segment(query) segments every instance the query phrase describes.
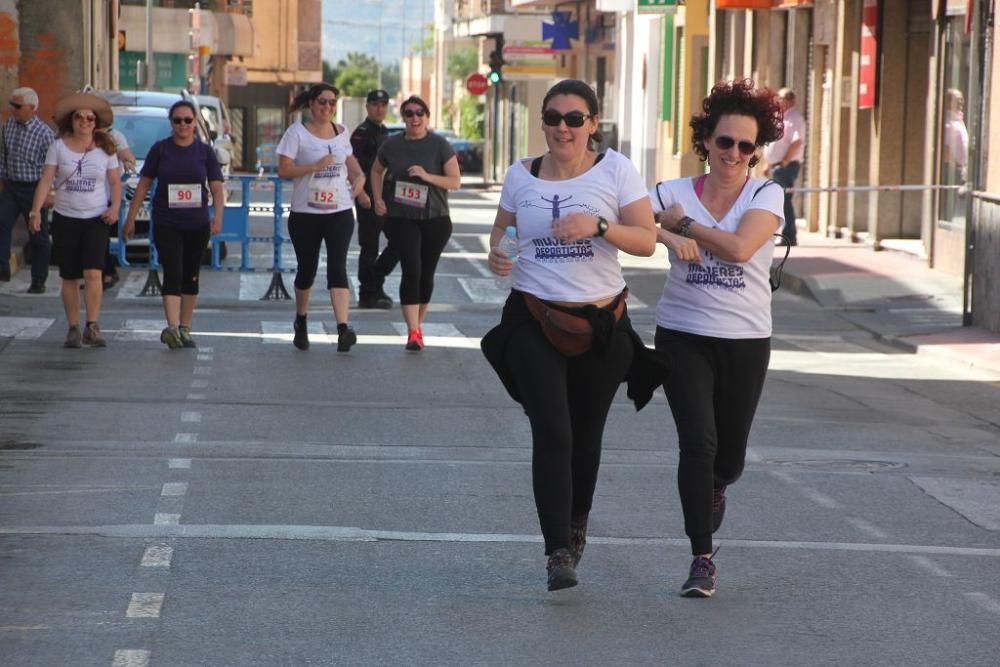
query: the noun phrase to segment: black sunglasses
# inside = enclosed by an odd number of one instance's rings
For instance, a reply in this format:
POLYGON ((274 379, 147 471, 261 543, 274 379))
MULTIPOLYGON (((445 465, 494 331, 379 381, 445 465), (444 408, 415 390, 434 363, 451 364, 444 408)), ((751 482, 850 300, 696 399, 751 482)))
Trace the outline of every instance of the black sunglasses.
POLYGON ((548 126, 554 127, 558 127, 561 122, 565 121, 567 127, 574 128, 582 127, 586 119, 592 118, 592 115, 583 113, 579 111, 572 111, 565 114, 561 114, 557 111, 550 109, 543 112, 542 117, 543 123, 548 126))
POLYGON ((403 112, 403 116, 407 118, 417 117, 421 117, 425 116, 425 111, 422 109, 408 109, 403 112))
POLYGON ((171 122, 176 125, 180 125, 181 123, 191 125, 194 121, 194 117, 171 117, 171 122))
POLYGON ((715 137, 714 142, 717 148, 724 151, 731 149, 736 144, 740 153, 745 156, 751 155, 755 152, 756 148, 755 144, 749 141, 737 141, 731 137, 724 135, 715 137))
POLYGON ((12 108, 16 110, 20 110, 24 105, 10 101, 9 104, 12 108))

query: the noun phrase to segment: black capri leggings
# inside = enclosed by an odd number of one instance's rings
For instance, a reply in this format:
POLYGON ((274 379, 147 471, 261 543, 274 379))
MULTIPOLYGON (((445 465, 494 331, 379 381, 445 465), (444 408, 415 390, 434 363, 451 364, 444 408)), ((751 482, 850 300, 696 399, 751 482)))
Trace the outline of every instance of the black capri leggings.
POLYGON ((294 284, 298 290, 309 290, 313 285, 318 268, 321 245, 325 242, 327 254, 327 289, 340 288, 349 288, 346 265, 348 249, 354 230, 355 219, 351 208, 332 213, 319 214, 291 212, 288 221, 288 231, 295 251, 297 262, 297 271, 294 284))
POLYGON ((769 363, 770 339, 726 339, 703 336, 657 327, 655 337, 656 350, 667 357, 671 370, 664 387, 678 433, 679 449, 678 483, 686 530, 694 556, 712 551, 712 489, 734 483, 743 473, 748 438, 769 363))
POLYGON ((154 226, 154 242, 163 270, 162 294, 175 296, 188 295, 197 295, 199 291, 199 277, 201 260, 210 238, 210 227, 206 226, 193 229, 179 229, 170 225, 163 224, 154 226))
POLYGON ((572 518, 587 516, 591 508, 599 470, 604 426, 614 397, 632 362, 634 351, 633 342, 625 332, 615 330, 607 355, 599 357, 591 351, 574 358, 565 357, 554 349, 535 322, 517 327, 507 344, 505 363, 513 376, 531 426, 533 446, 532 473, 534 496, 547 554, 570 545, 570 522, 572 518))
POLYGON ((386 219, 384 231, 391 245, 399 255, 401 268, 401 279, 399 297, 400 305, 412 305, 429 303, 432 296, 436 266, 452 232, 452 222, 448 216, 422 220, 416 220, 392 217, 386 219))

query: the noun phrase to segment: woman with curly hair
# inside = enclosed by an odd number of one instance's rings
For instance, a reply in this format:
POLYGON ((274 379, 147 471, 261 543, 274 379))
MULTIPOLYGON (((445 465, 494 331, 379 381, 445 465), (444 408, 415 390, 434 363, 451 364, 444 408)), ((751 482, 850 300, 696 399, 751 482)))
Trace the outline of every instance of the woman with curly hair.
POLYGON ((712 535, 720 526, 726 506, 725 489, 742 475, 748 437, 768 367, 772 326, 769 272, 774 250, 772 237, 783 225, 783 189, 771 180, 751 177, 749 171, 759 162, 758 149, 782 136, 782 109, 773 91, 755 88, 753 80, 716 84, 691 122, 693 150, 708 166, 708 174, 695 178, 684 178, 658 183, 650 192, 658 224, 657 239, 670 250, 670 268, 657 311, 656 347, 672 368, 664 387, 679 436, 678 482, 685 524, 694 560, 680 594, 686 597, 709 597, 715 593, 716 577, 712 535))

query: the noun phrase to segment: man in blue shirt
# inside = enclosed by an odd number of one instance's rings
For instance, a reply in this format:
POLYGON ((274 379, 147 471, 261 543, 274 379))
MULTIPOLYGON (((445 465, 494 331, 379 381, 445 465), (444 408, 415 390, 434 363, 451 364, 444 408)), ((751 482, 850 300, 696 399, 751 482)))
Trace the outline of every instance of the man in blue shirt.
MULTIPOLYGON (((38 97, 34 89, 23 87, 14 90, 9 103, 11 116, 3 127, 0 136, 0 281, 10 281, 11 231, 19 215, 23 215, 25 220, 32 206, 36 186, 41 176, 47 151, 55 136, 52 130, 36 116, 38 97)), ((41 230, 32 234, 29 225, 29 238, 32 249, 31 283, 28 293, 44 293, 51 252, 48 211, 43 209, 41 216, 41 230)))

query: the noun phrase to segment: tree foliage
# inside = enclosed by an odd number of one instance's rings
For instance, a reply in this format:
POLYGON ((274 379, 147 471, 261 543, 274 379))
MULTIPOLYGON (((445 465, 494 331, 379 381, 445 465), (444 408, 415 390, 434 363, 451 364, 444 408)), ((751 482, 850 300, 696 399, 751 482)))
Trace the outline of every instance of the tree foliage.
POLYGON ((470 74, 478 70, 479 64, 479 54, 477 49, 473 47, 464 47, 453 51, 448 55, 447 64, 447 72, 449 77, 454 80, 460 80, 464 81, 470 74))

